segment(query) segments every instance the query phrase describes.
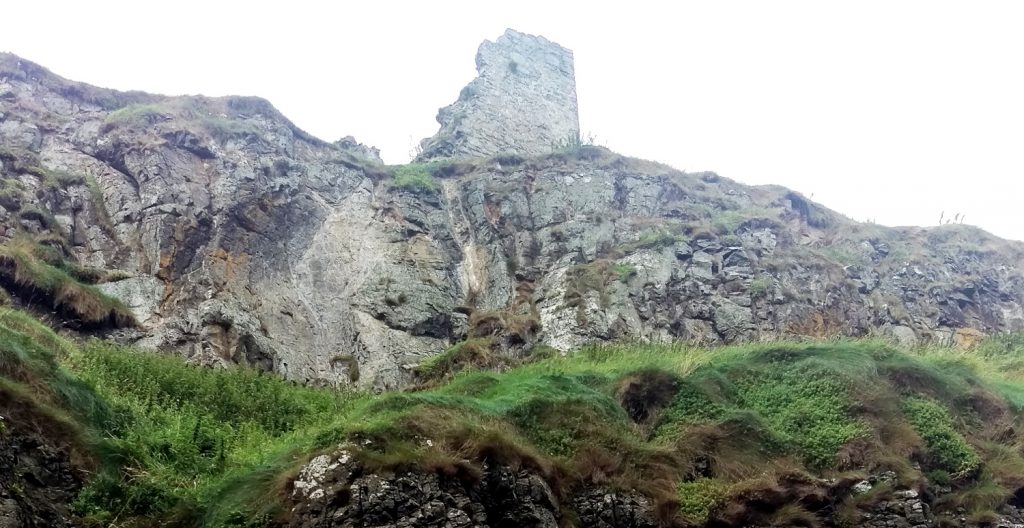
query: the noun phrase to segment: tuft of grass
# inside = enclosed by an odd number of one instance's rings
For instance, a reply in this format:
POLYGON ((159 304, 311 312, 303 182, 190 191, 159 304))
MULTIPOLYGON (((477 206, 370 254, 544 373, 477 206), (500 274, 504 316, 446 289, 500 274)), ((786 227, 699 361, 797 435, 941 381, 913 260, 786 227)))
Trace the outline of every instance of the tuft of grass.
POLYGON ((88 175, 85 179, 85 183, 88 190, 96 219, 103 231, 116 240, 116 232, 112 218, 107 208, 105 199, 99 184, 95 178, 88 175))
POLYGON ((73 174, 58 170, 48 170, 44 169, 44 174, 42 184, 43 188, 49 190, 60 190, 85 184, 86 180, 84 176, 77 174, 73 174))
POLYGON ((765 297, 773 286, 773 280, 769 277, 761 277, 752 278, 749 288, 751 296, 756 298, 765 297))
POLYGON ((18 212, 18 217, 22 219, 38 222, 42 228, 49 231, 59 237, 67 240, 68 236, 64 228, 55 218, 50 211, 31 203, 23 203, 18 212))
POLYGON ((393 178, 391 185, 396 188, 429 194, 437 193, 440 189, 440 186, 433 176, 434 164, 428 163, 412 163, 406 165, 398 166, 391 169, 393 178))
POLYGON ((585 298, 589 292, 597 292, 601 307, 607 308, 610 302, 610 297, 607 290, 610 282, 618 275, 614 267, 613 261, 609 259, 598 259, 590 263, 576 265, 569 269, 566 275, 566 287, 564 297, 567 306, 577 308, 577 321, 584 324, 585 304, 585 298))
POLYGON ((640 250, 653 249, 670 246, 680 242, 686 242, 686 237, 661 230, 651 230, 643 232, 637 240, 622 245, 620 249, 625 254, 633 253, 640 250))
POLYGON ((618 281, 625 283, 631 278, 637 275, 637 270, 635 266, 629 263, 617 263, 613 268, 614 273, 618 276, 618 281))
POLYGON ((751 220, 766 220, 777 221, 779 217, 779 211, 762 207, 748 207, 741 210, 731 209, 723 210, 714 212, 710 220, 711 226, 715 233, 719 235, 735 235, 737 230, 745 223, 751 220))
POLYGON ((108 114, 104 120, 104 124, 102 128, 102 132, 108 132, 118 127, 144 127, 152 124, 169 116, 169 110, 165 105, 159 104, 132 104, 116 110, 108 114))
POLYGON ((595 138, 591 135, 583 136, 580 131, 572 131, 564 137, 552 142, 551 149, 553 153, 572 154, 577 153, 586 148, 595 146, 595 138))
MULTIPOLYGON (((119 301, 106 295, 93 286, 82 282, 63 269, 52 264, 54 257, 40 258, 40 248, 22 239, 16 239, 0 247, 0 279, 8 289, 12 289, 29 299, 34 295, 41 295, 55 308, 63 311, 84 325, 122 327, 132 326, 136 324, 134 317, 130 310, 119 301)), ((72 267, 72 272, 82 278, 93 278, 86 268, 72 267)), ((64 261, 58 256, 57 261, 64 261)))
POLYGON ((728 497, 729 484, 721 480, 709 478, 704 478, 693 481, 681 483, 678 488, 679 500, 679 514, 689 523, 693 525, 703 525, 708 521, 712 512, 716 509, 724 505, 728 497))
POLYGON ((933 400, 914 396, 905 399, 903 408, 909 422, 925 442, 929 456, 935 468, 948 472, 955 478, 962 478, 971 474, 979 468, 981 462, 975 451, 955 429, 951 417, 945 408, 933 400))
POLYGON ((0 206, 11 212, 16 212, 20 210, 24 204, 30 202, 25 186, 21 181, 11 178, 2 178, 0 181, 0 206))
POLYGON ((0 415, 4 416, 8 426, 19 426, 38 431, 57 443, 68 446, 77 462, 88 466, 92 465, 91 445, 93 441, 85 424, 108 423, 113 417, 110 407, 85 384, 65 370, 60 362, 76 348, 72 343, 58 336, 51 330, 24 312, 5 308, 0 310, 0 415))

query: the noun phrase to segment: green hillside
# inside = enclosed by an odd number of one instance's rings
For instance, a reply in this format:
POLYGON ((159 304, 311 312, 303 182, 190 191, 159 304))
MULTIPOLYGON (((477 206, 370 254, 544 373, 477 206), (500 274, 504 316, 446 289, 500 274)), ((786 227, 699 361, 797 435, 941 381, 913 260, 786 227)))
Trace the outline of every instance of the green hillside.
MULTIPOLYGON (((88 477, 73 510, 93 526, 158 526, 172 521, 184 526, 258 526, 286 517, 285 488, 300 466, 319 451, 355 439, 357 457, 372 471, 436 471, 466 479, 477 478, 483 460, 530 469, 547 480, 558 495, 591 483, 640 492, 654 499, 665 524, 699 524, 713 518, 725 522, 763 517, 764 522, 814 524, 806 496, 820 476, 854 482, 873 472, 894 471, 901 486, 949 486, 949 491, 935 500, 937 514, 962 508, 980 522, 1024 484, 1018 411, 1024 403, 1024 343, 1011 337, 990 340, 969 351, 946 348, 899 349, 879 340, 768 344, 712 349, 675 346, 627 345, 586 348, 568 356, 537 357, 505 372, 465 371, 432 388, 376 395, 304 387, 247 369, 213 370, 189 366, 178 359, 117 347, 98 340, 78 343, 62 338, 24 312, 6 309, 0 316, 0 389, 5 397, 3 431, 21 428, 42 431, 68 449, 88 477), (770 494, 777 503, 764 512, 764 498, 770 494)), ((887 493, 882 489, 840 505, 837 516, 854 526, 860 509, 887 493)))

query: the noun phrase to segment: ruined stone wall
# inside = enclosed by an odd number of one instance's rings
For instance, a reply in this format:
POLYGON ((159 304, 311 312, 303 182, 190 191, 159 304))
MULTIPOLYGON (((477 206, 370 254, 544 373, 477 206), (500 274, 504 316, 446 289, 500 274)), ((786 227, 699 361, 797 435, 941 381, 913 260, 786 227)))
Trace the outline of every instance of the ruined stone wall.
POLYGON ((457 101, 439 111, 437 118, 442 127, 437 135, 422 142, 422 152, 417 160, 487 156, 503 153, 514 153, 527 156, 549 153, 553 144, 578 133, 579 126, 572 51, 541 37, 508 30, 494 42, 486 41, 480 45, 476 58, 478 77, 463 89, 457 101))

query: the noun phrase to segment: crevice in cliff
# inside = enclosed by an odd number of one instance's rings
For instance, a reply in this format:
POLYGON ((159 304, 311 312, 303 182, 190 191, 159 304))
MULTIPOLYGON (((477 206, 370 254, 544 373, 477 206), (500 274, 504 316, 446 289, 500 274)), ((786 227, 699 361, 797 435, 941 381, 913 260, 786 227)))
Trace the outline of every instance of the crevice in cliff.
POLYGON ((462 255, 459 273, 460 285, 468 301, 480 298, 487 286, 487 276, 486 263, 482 257, 482 250, 477 244, 473 227, 464 207, 462 197, 457 186, 457 182, 447 180, 442 183, 443 199, 449 222, 449 228, 455 241, 461 249, 462 255))

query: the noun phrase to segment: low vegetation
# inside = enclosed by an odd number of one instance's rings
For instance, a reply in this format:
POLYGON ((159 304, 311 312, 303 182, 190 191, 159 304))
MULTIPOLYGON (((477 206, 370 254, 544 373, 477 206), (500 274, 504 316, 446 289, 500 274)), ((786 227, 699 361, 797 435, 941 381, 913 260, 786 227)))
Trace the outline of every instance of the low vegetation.
MULTIPOLYGON (((917 486, 929 481, 951 487, 934 505, 939 514, 962 509, 969 518, 986 519, 1023 484, 1018 411, 1024 407, 1020 337, 995 338, 967 351, 945 348, 898 349, 883 341, 780 343, 707 349, 670 345, 591 346, 570 354, 539 354, 493 373, 491 338, 481 334, 420 365, 420 373, 440 380, 429 388, 380 395, 302 387, 247 369, 211 370, 187 365, 179 359, 122 348, 97 340, 79 345, 61 338, 25 313, 0 309, 0 390, 43 419, 95 474, 74 505, 86 525, 259 526, 289 515, 281 499, 289 477, 313 454, 351 440, 358 458, 374 471, 417 469, 472 479, 485 461, 529 469, 546 479, 561 499, 586 486, 638 491, 653 499, 664 525, 701 524, 705 522, 820 525, 812 498, 827 492, 828 483, 893 470, 900 486, 917 486)), ((890 489, 884 487, 841 505, 844 519, 852 519, 890 489)), ((0 405, 7 428, 24 425, 12 407, 0 405)))
POLYGON ((23 299, 29 305, 40 301, 46 304, 45 309, 56 309, 66 314, 68 318, 86 327, 122 327, 133 326, 135 322, 132 312, 121 302, 104 294, 90 283, 102 282, 108 278, 107 273, 80 266, 63 258, 59 251, 50 246, 44 246, 26 237, 19 237, 0 247, 0 284, 23 299))
POLYGON ((579 131, 573 131, 564 137, 552 142, 551 149, 553 153, 575 153, 585 148, 596 146, 595 137, 591 134, 584 135, 579 131))
POLYGON ((148 519, 169 519, 186 526, 224 526, 239 515, 240 502, 248 501, 249 515, 254 518, 266 513, 261 506, 268 476, 287 471, 297 456, 314 448, 318 431, 350 408, 359 399, 357 394, 300 387, 249 369, 211 370, 190 366, 176 358, 122 349, 96 340, 71 354, 67 363, 116 413, 117 419, 97 431, 106 440, 105 451, 125 465, 111 464, 84 489, 74 507, 90 526, 108 526, 120 516, 144 525, 148 519))
POLYGON ((752 220, 778 221, 780 211, 763 207, 750 206, 739 209, 731 209, 714 212, 710 220, 711 226, 715 233, 722 235, 730 235, 735 234, 740 227, 745 223, 752 220))
POLYGON ((158 121, 169 115, 170 110, 166 105, 157 103, 141 103, 139 104, 132 104, 116 110, 108 114, 104 121, 104 132, 120 126, 133 127, 145 127, 158 121))
POLYGON ((417 163, 394 166, 389 169, 392 179, 390 185, 395 188, 430 194, 438 193, 441 187, 438 179, 455 177, 471 173, 476 170, 476 166, 473 162, 465 161, 433 161, 435 162, 417 163))
POLYGON ((396 166, 391 170, 393 178, 391 185, 396 188, 426 193, 435 193, 440 190, 440 186, 434 177, 432 164, 424 163, 412 163, 407 165, 396 166))
POLYGON ((661 230, 651 230, 641 233, 637 240, 623 244, 620 249, 622 253, 629 254, 640 250, 655 249, 670 246, 680 242, 687 242, 686 238, 680 235, 661 230))
POLYGON ((183 129, 203 132, 217 141, 224 142, 236 138, 242 138, 254 135, 259 131, 258 125, 247 118, 260 114, 277 113, 270 105, 256 98, 233 97, 223 98, 210 98, 199 96, 169 99, 163 101, 131 104, 110 112, 106 117, 100 131, 106 133, 119 129, 145 129, 162 122, 175 122, 183 129))

